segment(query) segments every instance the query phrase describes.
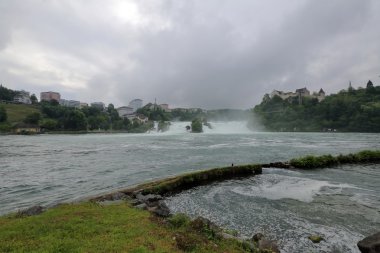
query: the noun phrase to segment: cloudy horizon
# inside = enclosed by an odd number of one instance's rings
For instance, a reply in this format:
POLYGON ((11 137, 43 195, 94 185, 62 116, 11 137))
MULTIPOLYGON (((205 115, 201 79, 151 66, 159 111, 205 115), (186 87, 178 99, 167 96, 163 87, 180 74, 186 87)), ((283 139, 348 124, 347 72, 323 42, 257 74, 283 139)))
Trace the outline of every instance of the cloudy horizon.
POLYGON ((370 78, 375 85, 380 85, 380 34, 377 26, 380 22, 380 0, 328 0, 314 1, 310 0, 228 1, 213 0, 205 1, 130 1, 114 0, 105 2, 98 0, 90 1, 2 0, 0 4, 2 15, 0 25, 0 83, 11 89, 23 89, 39 95, 42 91, 56 91, 61 93, 62 98, 88 102, 101 101, 119 106, 126 105, 134 98, 140 98, 147 102, 167 103, 172 107, 199 107, 208 109, 223 108, 251 108, 260 101, 265 93, 269 93, 274 89, 290 91, 306 86, 310 91, 317 91, 322 87, 329 95, 347 87, 350 80, 354 87, 364 86, 370 78))

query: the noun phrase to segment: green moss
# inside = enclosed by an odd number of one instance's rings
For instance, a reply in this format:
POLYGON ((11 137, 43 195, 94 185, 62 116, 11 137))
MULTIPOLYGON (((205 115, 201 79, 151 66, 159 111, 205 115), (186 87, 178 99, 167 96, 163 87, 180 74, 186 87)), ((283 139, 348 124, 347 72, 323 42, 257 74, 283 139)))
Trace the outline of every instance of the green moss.
POLYGON ((323 237, 316 235, 312 235, 307 238, 309 239, 314 243, 320 243, 323 239, 324 241, 323 237))
POLYGON ((232 178, 259 174, 263 171, 261 165, 242 165, 240 166, 226 167, 222 168, 218 168, 207 170, 195 172, 178 176, 149 183, 141 185, 136 188, 130 189, 129 191, 143 190, 143 194, 148 194, 150 193, 163 195, 167 194, 174 193, 197 186, 220 180, 230 179, 232 178))
POLYGON ((380 162, 380 151, 375 151, 365 150, 355 154, 341 155, 334 157, 330 155, 314 156, 307 156, 295 159, 290 160, 290 165, 296 168, 307 169, 318 168, 322 168, 336 166, 341 164, 358 163, 363 163, 380 162))
POLYGON ((168 221, 170 225, 176 228, 177 228, 189 225, 191 221, 189 217, 186 215, 182 213, 178 213, 168 218, 168 221))

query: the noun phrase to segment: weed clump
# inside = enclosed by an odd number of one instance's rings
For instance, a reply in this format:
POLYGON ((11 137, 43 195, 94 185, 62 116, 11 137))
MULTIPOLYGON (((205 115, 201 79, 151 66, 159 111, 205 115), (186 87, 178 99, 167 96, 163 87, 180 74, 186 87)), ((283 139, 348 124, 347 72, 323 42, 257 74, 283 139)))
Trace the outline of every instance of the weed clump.
POLYGON ((351 154, 345 155, 340 154, 339 156, 333 157, 332 155, 312 156, 311 155, 303 157, 290 160, 290 165, 296 168, 305 169, 322 168, 340 165, 342 164, 359 163, 363 163, 380 162, 380 150, 378 151, 365 150, 355 154, 351 154))
POLYGON ((168 223, 173 227, 176 228, 184 227, 189 225, 191 221, 189 217, 186 215, 182 213, 179 213, 172 216, 167 219, 168 223))

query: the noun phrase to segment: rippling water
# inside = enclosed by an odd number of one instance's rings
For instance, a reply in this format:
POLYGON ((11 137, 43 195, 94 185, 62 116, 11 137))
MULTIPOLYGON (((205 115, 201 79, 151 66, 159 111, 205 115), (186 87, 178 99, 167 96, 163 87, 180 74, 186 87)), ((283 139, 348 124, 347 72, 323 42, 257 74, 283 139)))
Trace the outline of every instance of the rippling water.
POLYGON ((224 227, 240 231, 242 236, 249 237, 256 233, 262 233, 277 241, 283 252, 360 252, 355 244, 365 236, 376 232, 380 227, 380 165, 367 165, 365 166, 346 166, 339 168, 308 171, 275 169, 264 169, 263 174, 255 177, 243 180, 234 180, 196 188, 170 198, 166 202, 174 212, 186 213, 193 217, 198 216, 206 217, 224 227), (326 240, 314 245, 307 237, 310 235, 320 235, 326 240))
MULTIPOLYGON (((190 123, 174 123, 169 132, 161 134, 102 134, 68 135, 12 136, 0 136, 0 215, 37 204, 44 205, 52 205, 60 202, 71 201, 139 183, 156 178, 161 178, 185 172, 218 166, 227 166, 231 164, 261 163, 287 160, 294 157, 309 154, 333 154, 354 152, 359 150, 380 148, 380 134, 328 133, 254 133, 247 130, 243 122, 231 122, 226 124, 222 123, 212 123, 214 129, 206 129, 204 134, 192 134, 184 131, 185 126, 190 123)), ((346 198, 339 199, 341 195, 328 194, 320 195, 320 192, 334 191, 336 182, 328 177, 329 174, 315 172, 297 177, 270 170, 265 175, 239 183, 240 187, 225 188, 218 186, 209 190, 226 191, 239 197, 242 201, 260 198, 265 201, 259 204, 269 208, 273 205, 287 205, 286 209, 273 209, 274 213, 299 208, 299 203, 305 203, 305 209, 317 200, 322 203, 328 200, 326 196, 339 196, 334 201, 346 201, 346 198), (297 198, 288 198, 296 192, 301 192, 297 198)), ((375 180, 379 184, 379 175, 365 172, 354 174, 358 171, 367 171, 359 167, 352 167, 340 175, 344 180, 340 182, 343 193, 357 187, 369 190, 360 183, 375 180), (342 187, 347 183, 350 187, 342 187)), ((379 201, 368 195, 354 195, 348 197, 360 206, 357 217, 368 215, 361 212, 373 204, 379 215, 379 201)), ((237 224, 240 216, 233 217, 227 211, 223 219, 230 217, 237 224)), ((300 224, 309 222, 306 214, 298 219, 300 224)), ((246 213, 252 214, 257 203, 247 207, 246 213)), ((264 213, 249 219, 264 219, 264 213)), ((366 232, 354 230, 358 237, 366 232)), ((276 215, 278 224, 285 222, 276 215)), ((337 217, 333 220, 344 219, 337 217)))

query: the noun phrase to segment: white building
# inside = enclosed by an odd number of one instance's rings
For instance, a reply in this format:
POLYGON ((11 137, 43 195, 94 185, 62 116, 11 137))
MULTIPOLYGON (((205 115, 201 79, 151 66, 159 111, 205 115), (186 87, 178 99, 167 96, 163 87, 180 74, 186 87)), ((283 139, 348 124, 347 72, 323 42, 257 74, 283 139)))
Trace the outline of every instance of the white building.
POLYGON ((159 106, 163 111, 167 112, 171 112, 171 109, 169 109, 169 105, 167 104, 160 104, 159 106))
POLYGON ((60 98, 59 103, 60 105, 68 107, 80 108, 80 103, 81 105, 80 101, 71 100, 61 99, 60 98))
POLYGON ((320 91, 317 93, 318 92, 313 92, 313 94, 310 94, 310 92, 305 86, 304 88, 296 89, 296 92, 286 92, 275 90, 274 89, 270 95, 271 99, 272 98, 275 96, 278 96, 285 100, 291 97, 302 97, 317 98, 319 102, 323 100, 325 97, 325 93, 321 87, 320 91))
POLYGON ((119 117, 125 118, 129 118, 132 115, 134 115, 134 109, 131 107, 127 106, 124 106, 120 107, 116 109, 119 115, 119 117))
POLYGON ((130 102, 128 106, 134 109, 132 110, 135 112, 140 108, 142 108, 143 104, 143 100, 139 99, 134 99, 131 101, 130 102))
POLYGON ((19 103, 26 104, 30 104, 32 103, 30 97, 30 93, 26 91, 22 90, 21 91, 17 91, 18 93, 14 98, 14 102, 19 103))

